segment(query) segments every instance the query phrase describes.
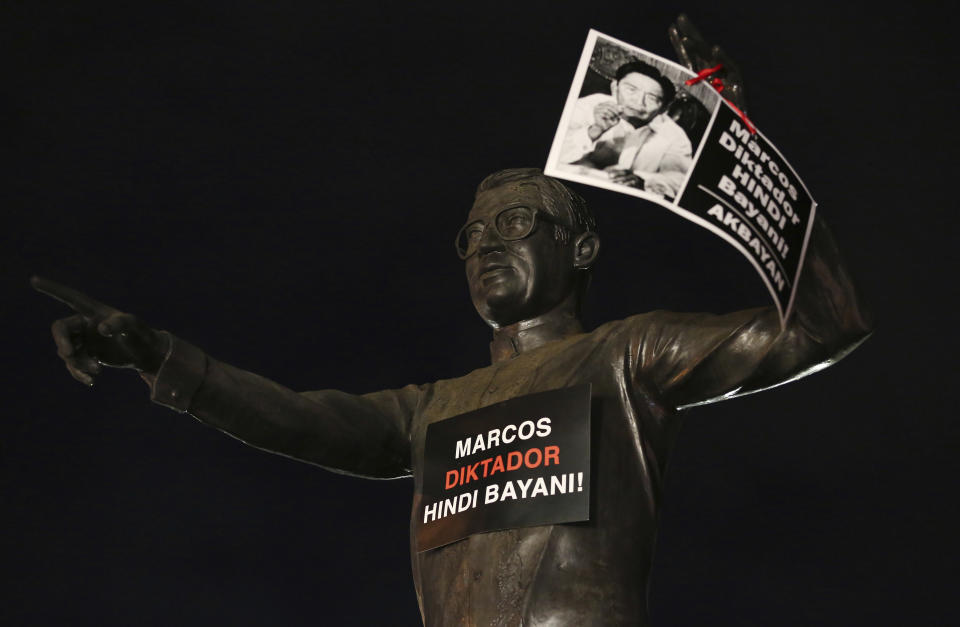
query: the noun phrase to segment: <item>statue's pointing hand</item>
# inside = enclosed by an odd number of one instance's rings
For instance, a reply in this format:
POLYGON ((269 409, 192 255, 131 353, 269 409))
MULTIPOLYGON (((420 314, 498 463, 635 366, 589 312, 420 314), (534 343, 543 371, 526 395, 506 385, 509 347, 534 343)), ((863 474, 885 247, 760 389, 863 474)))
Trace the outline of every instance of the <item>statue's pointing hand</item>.
POLYGON ((70 374, 82 383, 91 387, 102 366, 122 368, 133 368, 149 374, 156 374, 168 350, 168 336, 153 329, 134 315, 122 312, 100 302, 72 288, 36 276, 31 278, 31 284, 34 289, 64 303, 76 311, 75 315, 55 321, 51 330, 59 355, 63 359, 70 374))
POLYGON ((682 64, 695 73, 722 64, 723 68, 718 75, 722 80, 724 87, 722 95, 742 111, 746 112, 746 105, 742 74, 738 66, 718 45, 710 46, 685 14, 681 14, 673 25, 667 29, 672 44, 682 64))

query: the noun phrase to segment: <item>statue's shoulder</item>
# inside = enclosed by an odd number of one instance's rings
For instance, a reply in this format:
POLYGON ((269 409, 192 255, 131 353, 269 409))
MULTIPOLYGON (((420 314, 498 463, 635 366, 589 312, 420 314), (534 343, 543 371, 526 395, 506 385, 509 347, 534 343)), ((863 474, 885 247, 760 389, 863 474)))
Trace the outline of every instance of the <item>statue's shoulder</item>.
POLYGON ((635 343, 652 341, 658 344, 668 341, 679 341, 699 329, 711 327, 720 317, 710 313, 694 312, 679 312, 661 309, 635 314, 623 319, 607 322, 588 333, 594 341, 604 341, 614 343, 621 341, 635 343))
POLYGON ((655 346, 664 347, 668 345, 687 346, 691 343, 709 345, 716 342, 718 338, 734 333, 739 329, 765 333, 779 330, 777 314, 773 307, 768 306, 741 310, 722 314, 707 312, 679 312, 667 310, 657 310, 633 315, 625 319, 608 323, 597 328, 594 332, 611 334, 620 333, 645 343, 653 342, 655 346))
POLYGON ((681 313, 665 310, 653 310, 647 312, 637 313, 620 320, 610 321, 599 326, 590 333, 594 334, 607 335, 619 332, 627 332, 647 329, 651 327, 679 323, 694 318, 699 314, 681 313))

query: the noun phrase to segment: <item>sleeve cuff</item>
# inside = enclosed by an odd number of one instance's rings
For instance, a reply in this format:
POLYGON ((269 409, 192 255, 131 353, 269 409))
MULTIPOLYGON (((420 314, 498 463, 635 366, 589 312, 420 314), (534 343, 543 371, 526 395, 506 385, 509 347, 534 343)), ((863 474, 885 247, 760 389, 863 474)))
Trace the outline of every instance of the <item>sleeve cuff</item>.
POLYGON ((160 331, 168 336, 170 348, 153 381, 151 389, 151 401, 183 413, 189 409, 193 396, 202 384, 205 378, 207 363, 207 356, 203 351, 189 343, 174 336, 165 331, 160 331))

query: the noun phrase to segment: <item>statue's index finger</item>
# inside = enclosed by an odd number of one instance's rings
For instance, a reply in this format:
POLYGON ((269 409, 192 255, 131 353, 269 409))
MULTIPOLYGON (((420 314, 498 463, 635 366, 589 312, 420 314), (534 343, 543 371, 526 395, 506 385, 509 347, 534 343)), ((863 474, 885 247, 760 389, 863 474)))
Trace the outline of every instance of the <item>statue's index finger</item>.
POLYGON ((34 289, 55 299, 67 305, 82 315, 89 318, 104 317, 115 311, 113 308, 98 301, 75 289, 38 276, 33 276, 30 280, 31 285, 34 289))
MULTIPOLYGON (((684 37, 678 24, 671 24, 668 28, 668 35, 675 52, 681 63, 689 69, 693 70, 694 63, 690 56, 684 37)), ((679 17, 686 17, 682 15, 679 17)), ((678 17, 678 22, 680 21, 678 17)))
POLYGON ((698 71, 706 68, 709 58, 709 52, 707 44, 698 30, 685 14, 680 14, 673 25, 668 28, 668 33, 674 48, 683 64, 693 71, 698 71))

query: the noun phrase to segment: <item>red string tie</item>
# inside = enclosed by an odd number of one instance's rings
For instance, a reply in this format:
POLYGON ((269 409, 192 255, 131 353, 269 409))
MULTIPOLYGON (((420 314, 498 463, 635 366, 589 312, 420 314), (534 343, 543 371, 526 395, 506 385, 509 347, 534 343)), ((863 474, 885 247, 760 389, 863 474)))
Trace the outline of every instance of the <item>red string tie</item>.
MULTIPOLYGON (((691 86, 707 79, 709 83, 718 93, 723 91, 725 87, 722 81, 719 77, 714 75, 724 67, 722 63, 710 68, 704 69, 698 72, 696 76, 685 81, 686 85, 691 86)), ((724 98, 727 102, 739 116, 749 130, 751 134, 757 134, 756 129, 747 117, 745 113, 739 109, 736 105, 727 98, 724 98)))

